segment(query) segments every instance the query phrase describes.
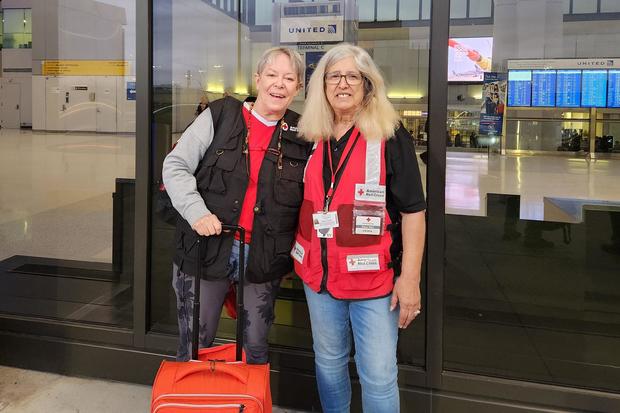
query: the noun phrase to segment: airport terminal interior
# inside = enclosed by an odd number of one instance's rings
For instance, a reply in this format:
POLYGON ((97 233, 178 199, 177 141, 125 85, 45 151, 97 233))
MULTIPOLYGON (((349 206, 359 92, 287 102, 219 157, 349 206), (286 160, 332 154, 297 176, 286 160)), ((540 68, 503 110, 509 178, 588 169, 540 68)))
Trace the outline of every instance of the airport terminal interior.
MULTIPOLYGON (((306 83, 320 57, 337 42, 350 42, 367 49, 381 69, 388 86, 388 96, 414 140, 424 186, 443 185, 445 194, 445 265, 443 270, 441 370, 549 386, 613 397, 620 391, 620 148, 620 0, 451 0, 448 44, 440 51, 431 51, 431 12, 437 0, 342 0, 328 1, 216 0, 152 0, 152 72, 149 146, 139 146, 135 83, 143 81, 136 69, 138 0, 1 0, 0 155, 0 314, 3 320, 22 319, 133 332, 137 311, 146 311, 146 332, 171 338, 167 342, 141 350, 171 356, 177 331, 175 298, 171 286, 174 222, 163 211, 160 189, 162 160, 193 119, 201 97, 211 101, 228 95, 243 100, 256 91, 252 83, 255 63, 262 52, 276 43, 292 47, 303 55, 308 69, 292 109, 303 111, 306 83), (428 130, 431 53, 448 53, 446 134, 431 136, 428 130), (147 274, 134 273, 137 209, 137 158, 147 150, 149 162, 147 274), (136 277, 146 278, 145 309, 134 306, 136 277), (445 184, 427 162, 445 156, 445 184), (445 154, 429 150, 430 140, 445 140, 445 154)), ((275 347, 311 353, 312 343, 302 283, 293 273, 284 280, 269 341, 275 347)), ((399 364, 405 368, 428 369, 428 319, 425 313, 399 337, 399 364)), ((234 322, 223 313, 218 337, 234 338, 234 322)), ((569 411, 570 406, 557 404, 558 411, 569 411)))

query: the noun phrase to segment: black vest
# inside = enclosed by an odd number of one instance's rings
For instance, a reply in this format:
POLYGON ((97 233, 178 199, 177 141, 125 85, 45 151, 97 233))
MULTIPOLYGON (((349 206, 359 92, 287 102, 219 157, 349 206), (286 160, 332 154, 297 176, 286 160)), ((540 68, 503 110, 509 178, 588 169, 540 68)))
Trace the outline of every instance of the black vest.
MULTIPOLYGON (((296 128, 299 114, 288 110, 277 125, 259 172, 256 205, 255 203, 251 245, 249 252, 246 279, 251 282, 262 283, 282 277, 291 271, 293 266, 290 255, 298 220, 299 208, 303 200, 303 174, 312 145, 297 137, 296 128)), ((214 120, 215 135, 195 173, 198 189, 207 207, 222 223, 234 225, 238 223, 249 179, 243 145, 247 131, 242 112, 242 102, 229 97, 214 102, 209 106, 214 120)), ((202 252, 202 278, 212 280, 227 278, 229 270, 229 261, 234 235, 222 232, 222 236, 206 236, 202 252)), ((185 220, 180 218, 177 225, 175 262, 185 274, 195 276, 197 266, 195 248, 196 234, 185 220)))

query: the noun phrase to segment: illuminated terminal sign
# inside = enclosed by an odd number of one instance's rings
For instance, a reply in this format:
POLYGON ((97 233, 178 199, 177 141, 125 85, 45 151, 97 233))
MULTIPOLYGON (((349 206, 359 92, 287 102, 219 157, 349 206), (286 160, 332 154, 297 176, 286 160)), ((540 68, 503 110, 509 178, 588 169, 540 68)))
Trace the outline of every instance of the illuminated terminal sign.
POLYGON ((282 43, 322 42, 339 42, 343 41, 343 16, 315 16, 313 17, 286 17, 281 19, 280 24, 280 38, 282 43))
POLYGON ((300 3, 281 4, 280 15, 276 25, 279 25, 279 43, 335 43, 344 41, 345 38, 344 33, 345 29, 344 24, 344 3, 337 1, 332 2, 300 3))
POLYGON ((559 107, 572 108, 576 107, 593 108, 620 108, 620 59, 551 59, 549 60, 513 60, 508 62, 508 106, 519 107, 559 107))

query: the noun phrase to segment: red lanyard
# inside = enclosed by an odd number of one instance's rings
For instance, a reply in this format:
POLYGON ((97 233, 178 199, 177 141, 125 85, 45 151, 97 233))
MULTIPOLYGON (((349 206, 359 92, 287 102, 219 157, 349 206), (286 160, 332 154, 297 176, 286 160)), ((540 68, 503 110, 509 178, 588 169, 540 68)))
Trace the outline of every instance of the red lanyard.
POLYGON ((331 182, 328 191, 326 195, 324 212, 327 212, 332 198, 334 194, 335 190, 336 176, 344 165, 344 163, 348 157, 359 135, 359 131, 356 126, 348 139, 347 143, 344 150, 341 155, 338 165, 334 172, 331 151, 331 140, 327 141, 328 147, 328 152, 329 164, 331 175, 331 182))

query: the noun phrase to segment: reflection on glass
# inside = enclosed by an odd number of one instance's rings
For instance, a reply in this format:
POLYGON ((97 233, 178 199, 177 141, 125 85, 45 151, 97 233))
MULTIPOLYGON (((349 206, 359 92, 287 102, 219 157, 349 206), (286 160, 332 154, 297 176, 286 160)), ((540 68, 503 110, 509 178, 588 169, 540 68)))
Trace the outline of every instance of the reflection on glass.
MULTIPOLYGON (((227 95, 242 100, 254 93, 253 74, 257 57, 279 39, 301 52, 307 65, 304 88, 316 64, 331 44, 316 42, 309 44, 286 43, 288 36, 315 36, 286 25, 301 12, 306 20, 316 7, 312 2, 285 2, 257 1, 254 9, 251 1, 241 24, 219 3, 209 4, 199 0, 154 2, 154 17, 153 126, 152 145, 154 149, 152 190, 153 208, 151 255, 151 331, 177 334, 175 297, 171 285, 174 221, 159 213, 162 205, 159 194, 162 160, 188 125, 193 121, 198 103, 203 97, 212 101, 227 95), (274 14, 282 16, 276 20, 280 27, 272 26, 274 14), (218 38, 219 42, 204 42, 204 38, 218 38)), ((405 31, 398 29, 398 22, 386 29, 376 30, 364 21, 374 21, 376 1, 345 1, 343 10, 336 4, 327 12, 343 16, 343 33, 330 33, 369 50, 386 77, 390 99, 401 115, 405 126, 422 146, 426 141, 429 26, 413 27, 405 31), (350 19, 359 12, 359 26, 350 19), (399 55, 399 62, 394 61, 394 55, 399 55)), ((276 319, 269 338, 271 344, 308 349, 312 346, 307 308, 301 282, 295 275, 283 280, 281 292, 276 303, 276 319)), ((399 356, 402 363, 424 365, 424 318, 419 318, 415 325, 402 334, 399 347, 399 356)), ((218 337, 232 338, 235 326, 233 320, 223 313, 219 326, 218 337)), ((302 90, 290 108, 301 113, 306 91, 302 90)), ((385 19, 390 15, 396 19, 397 1, 381 12, 385 19)))
POLYGON ((572 9, 574 14, 587 13, 597 13, 597 0, 573 0, 572 9))
MULTIPOLYGON (((620 303, 620 282, 617 276, 620 260, 618 225, 620 218, 620 159, 613 153, 620 150, 620 111, 616 108, 603 108, 610 95, 607 83, 609 72, 616 70, 609 38, 620 40, 620 26, 616 15, 602 18, 600 25, 614 28, 603 36, 592 31, 587 20, 565 21, 565 12, 588 15, 597 12, 598 1, 574 1, 570 2, 517 0, 512 2, 494 2, 492 25, 452 22, 451 33, 466 37, 493 36, 493 72, 508 75, 507 105, 504 109, 499 145, 486 152, 448 151, 446 173, 446 273, 444 336, 444 367, 450 370, 522 380, 613 391, 620 391, 617 373, 620 362, 616 349, 620 343, 619 325, 620 303), (601 48, 579 46, 584 38, 601 48), (563 48, 570 41, 574 49, 563 48)), ((483 125, 486 95, 475 94, 464 85, 449 85, 450 127, 464 128, 467 123, 456 119, 480 116, 480 133, 483 125)))
POLYGON ((492 0, 470 0, 469 5, 469 18, 477 18, 492 17, 492 0))
POLYGON ((0 312, 24 316, 127 328, 133 326, 133 267, 135 143, 135 96, 129 92, 128 84, 135 83, 135 2, 103 0, 97 2, 84 2, 79 10, 67 2, 32 2, 32 9, 3 9, 4 48, 30 49, 33 43, 40 45, 37 55, 28 50, 12 50, 2 62, 2 71, 0 153, 4 155, 0 173, 0 312), (34 34, 32 15, 41 19, 34 22, 34 34))

